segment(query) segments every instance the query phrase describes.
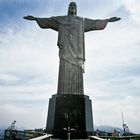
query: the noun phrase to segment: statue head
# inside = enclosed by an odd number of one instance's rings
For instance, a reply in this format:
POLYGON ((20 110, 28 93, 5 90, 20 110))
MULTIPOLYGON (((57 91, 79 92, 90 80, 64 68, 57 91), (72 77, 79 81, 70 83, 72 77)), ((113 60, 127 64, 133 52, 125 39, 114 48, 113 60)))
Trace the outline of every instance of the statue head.
POLYGON ((70 2, 68 10, 68 15, 77 15, 77 6, 75 2, 70 2))

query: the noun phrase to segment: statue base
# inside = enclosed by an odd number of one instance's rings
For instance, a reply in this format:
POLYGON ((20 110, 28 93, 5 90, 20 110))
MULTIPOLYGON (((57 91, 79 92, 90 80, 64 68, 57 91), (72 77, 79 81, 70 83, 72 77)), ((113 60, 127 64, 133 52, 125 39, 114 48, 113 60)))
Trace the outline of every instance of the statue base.
POLYGON ((56 94, 51 96, 53 97, 51 99, 50 97, 49 104, 48 115, 46 128, 46 132, 51 133, 52 133, 54 138, 57 138, 66 139, 69 137, 72 139, 84 139, 93 134, 93 125, 92 108, 91 101, 89 98, 89 96, 83 95, 65 94, 56 94))

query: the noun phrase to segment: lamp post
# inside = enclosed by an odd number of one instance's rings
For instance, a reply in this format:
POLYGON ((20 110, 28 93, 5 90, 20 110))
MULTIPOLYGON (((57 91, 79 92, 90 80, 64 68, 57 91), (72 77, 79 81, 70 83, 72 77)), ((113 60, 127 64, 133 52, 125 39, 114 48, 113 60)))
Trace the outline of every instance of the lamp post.
POLYGON ((71 136, 71 131, 76 131, 76 129, 75 128, 71 128, 70 126, 71 122, 71 113, 65 113, 65 117, 67 124, 67 128, 63 128, 66 132, 67 130, 67 140, 70 140, 71 136))

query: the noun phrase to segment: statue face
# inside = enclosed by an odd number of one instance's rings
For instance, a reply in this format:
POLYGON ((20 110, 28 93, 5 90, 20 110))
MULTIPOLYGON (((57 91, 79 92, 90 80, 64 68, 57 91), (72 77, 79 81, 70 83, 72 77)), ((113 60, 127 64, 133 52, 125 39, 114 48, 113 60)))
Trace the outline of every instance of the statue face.
POLYGON ((68 15, 76 15, 77 13, 77 6, 75 2, 71 2, 69 5, 69 8, 68 15))

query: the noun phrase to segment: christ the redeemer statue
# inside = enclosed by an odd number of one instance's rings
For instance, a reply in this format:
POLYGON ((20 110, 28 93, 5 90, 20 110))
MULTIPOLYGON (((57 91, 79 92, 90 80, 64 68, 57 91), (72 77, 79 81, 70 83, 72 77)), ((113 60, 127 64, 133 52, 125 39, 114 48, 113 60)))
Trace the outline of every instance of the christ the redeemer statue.
POLYGON ((83 67, 85 60, 85 51, 84 34, 85 32, 97 30, 101 30, 105 28, 108 22, 114 22, 120 20, 120 18, 115 17, 109 18, 111 19, 98 20, 94 20, 77 16, 77 6, 75 2, 71 2, 69 5, 68 11, 68 15, 64 16, 59 16, 47 18, 41 18, 30 16, 25 16, 24 19, 31 20, 35 20, 40 27, 41 28, 45 29, 49 28, 54 30, 58 32, 58 42, 60 62, 59 71, 58 83, 58 87, 57 94, 84 94, 83 85, 83 67))

